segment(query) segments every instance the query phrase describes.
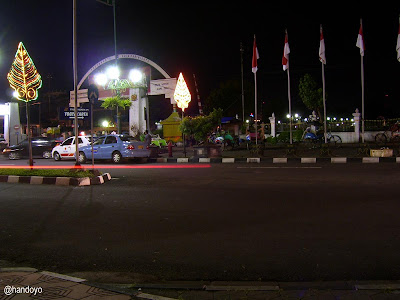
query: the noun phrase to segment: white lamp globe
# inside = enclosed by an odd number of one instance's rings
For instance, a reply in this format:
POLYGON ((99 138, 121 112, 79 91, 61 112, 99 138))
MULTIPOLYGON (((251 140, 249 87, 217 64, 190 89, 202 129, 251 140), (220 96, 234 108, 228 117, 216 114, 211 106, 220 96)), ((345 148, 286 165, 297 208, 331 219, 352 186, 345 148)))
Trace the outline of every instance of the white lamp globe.
POLYGON ((117 68, 119 67, 113 66, 111 67, 109 67, 106 72, 107 72, 107 74, 108 78, 113 79, 119 79, 120 73, 119 69, 117 68))
POLYGON ((129 74, 129 78, 132 82, 136 83, 141 81, 143 76, 141 72, 138 70, 135 69, 131 70, 129 74))
POLYGON ((108 79, 107 78, 106 74, 102 73, 100 73, 95 75, 94 79, 96 83, 97 84, 103 86, 106 84, 108 79))

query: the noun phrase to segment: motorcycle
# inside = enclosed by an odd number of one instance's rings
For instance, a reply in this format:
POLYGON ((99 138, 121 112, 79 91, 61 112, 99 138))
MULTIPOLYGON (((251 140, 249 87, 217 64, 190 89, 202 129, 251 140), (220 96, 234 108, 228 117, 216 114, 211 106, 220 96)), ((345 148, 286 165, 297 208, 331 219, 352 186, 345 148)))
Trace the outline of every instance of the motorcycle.
MULTIPOLYGON (((323 143, 324 141, 324 133, 319 131, 313 132, 311 129, 311 127, 307 127, 303 134, 302 140, 305 142, 317 144, 315 143, 323 143)), ((337 135, 333 135, 329 132, 327 132, 327 143, 332 144, 335 146, 339 147, 340 146, 338 145, 342 143, 341 137, 337 135)))

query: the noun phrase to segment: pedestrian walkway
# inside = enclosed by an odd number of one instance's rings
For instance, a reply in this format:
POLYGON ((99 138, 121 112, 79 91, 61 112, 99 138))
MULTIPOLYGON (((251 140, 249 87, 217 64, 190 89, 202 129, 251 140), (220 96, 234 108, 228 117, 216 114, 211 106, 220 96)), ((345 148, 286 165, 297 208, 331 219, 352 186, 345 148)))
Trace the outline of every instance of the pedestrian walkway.
MULTIPOLYGON (((346 158, 349 160, 361 160, 364 158, 370 157, 371 151, 382 148, 374 144, 368 144, 364 145, 356 144, 342 144, 339 148, 333 147, 319 147, 311 148, 306 145, 295 145, 291 148, 289 145, 273 146, 268 146, 255 149, 252 148, 248 150, 242 147, 233 149, 229 147, 221 147, 220 156, 215 157, 242 159, 245 158, 260 158, 262 159, 281 158, 346 158)), ((172 152, 170 156, 167 149, 160 149, 158 157, 165 158, 183 158, 185 157, 191 159, 205 156, 196 156, 197 149, 195 145, 194 147, 185 147, 186 156, 183 147, 172 147, 172 152)), ((400 158, 400 150, 398 145, 389 147, 393 150, 393 155, 390 157, 374 157, 377 158, 382 158, 388 161, 396 162, 396 158, 400 158)))
POLYGON ((178 299, 197 300, 209 300, 228 299, 232 300, 291 299, 368 299, 372 300, 379 299, 400 299, 400 281, 362 281, 300 282, 224 282, 220 281, 214 282, 171 282, 139 284, 100 284, 89 282, 84 279, 28 268, 1 268, 0 273, 0 300, 47 299, 51 300, 62 299, 83 299, 87 300, 104 299, 116 300, 141 299, 164 300, 178 299))

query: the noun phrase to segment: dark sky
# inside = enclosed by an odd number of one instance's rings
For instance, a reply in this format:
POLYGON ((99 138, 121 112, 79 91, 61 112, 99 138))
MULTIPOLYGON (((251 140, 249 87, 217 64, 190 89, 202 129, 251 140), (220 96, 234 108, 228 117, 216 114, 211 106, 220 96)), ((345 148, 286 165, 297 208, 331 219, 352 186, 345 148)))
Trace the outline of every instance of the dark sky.
MULTIPOLYGON (((390 5, 381 6, 377 4, 348 8, 341 4, 319 6, 308 4, 269 4, 265 1, 213 2, 141 1, 117 0, 117 52, 138 54, 153 60, 174 78, 182 71, 193 94, 190 112, 197 112, 192 77, 196 73, 201 97, 205 99, 213 88, 218 87, 221 82, 231 79, 240 79, 240 41, 244 46, 244 77, 252 83, 251 62, 253 35, 256 34, 260 57, 257 75, 259 91, 259 101, 281 101, 287 103, 287 76, 281 65, 284 42, 284 29, 288 29, 290 50, 290 67, 293 110, 305 111, 298 94, 298 80, 306 73, 310 73, 320 85, 321 65, 318 59, 319 35, 319 25, 323 23, 327 57, 326 74, 326 88, 328 95, 328 110, 349 118, 356 107, 361 108, 360 60, 359 49, 355 47, 359 26, 359 18, 363 18, 366 53, 364 58, 365 74, 365 106, 367 118, 374 118, 381 114, 400 116, 400 64, 397 60, 395 51, 399 24, 400 5, 395 2, 390 5)), ((3 0, 0 13, 0 101, 6 101, 11 93, 6 76, 13 60, 18 42, 23 42, 43 78, 42 94, 49 89, 73 90, 72 57, 72 1, 28 0, 3 0), (50 73, 53 78, 49 84, 47 77, 50 73)), ((77 0, 78 52, 78 79, 98 61, 114 54, 112 8, 92 0, 77 0)), ((155 70, 152 76, 162 78, 155 70)))

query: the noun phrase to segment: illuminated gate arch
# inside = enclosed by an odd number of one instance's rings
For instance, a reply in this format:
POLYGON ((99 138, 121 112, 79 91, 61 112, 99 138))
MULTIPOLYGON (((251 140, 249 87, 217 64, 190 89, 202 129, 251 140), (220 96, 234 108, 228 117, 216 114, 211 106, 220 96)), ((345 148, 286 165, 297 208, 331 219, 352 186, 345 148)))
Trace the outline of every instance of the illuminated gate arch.
MULTIPOLYGON (((171 78, 168 73, 157 64, 151 60, 142 56, 134 54, 118 54, 118 59, 122 58, 138 60, 146 63, 153 67, 158 71, 167 79, 171 78)), ((104 64, 110 61, 115 60, 115 55, 113 55, 102 60, 97 63, 91 68, 89 69, 80 81, 77 86, 78 91, 79 90, 81 86, 90 74, 99 67, 104 64)))

